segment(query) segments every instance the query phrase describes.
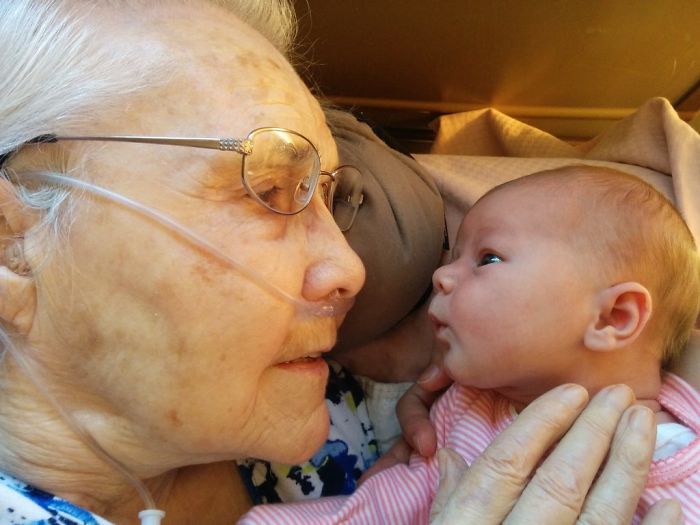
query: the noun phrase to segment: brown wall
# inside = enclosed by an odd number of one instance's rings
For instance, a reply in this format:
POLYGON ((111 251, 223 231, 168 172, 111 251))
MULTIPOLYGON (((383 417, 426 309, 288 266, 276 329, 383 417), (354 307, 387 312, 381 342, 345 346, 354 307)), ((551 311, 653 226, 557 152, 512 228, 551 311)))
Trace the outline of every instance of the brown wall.
POLYGON ((313 62, 309 70, 325 94, 338 101, 363 107, 391 123, 410 126, 438 113, 492 106, 563 136, 586 138, 655 95, 667 97, 689 119, 700 107, 697 84, 700 79, 700 0, 587 0, 434 1, 422 0, 301 0, 297 2, 301 25, 300 40, 309 49, 313 62))

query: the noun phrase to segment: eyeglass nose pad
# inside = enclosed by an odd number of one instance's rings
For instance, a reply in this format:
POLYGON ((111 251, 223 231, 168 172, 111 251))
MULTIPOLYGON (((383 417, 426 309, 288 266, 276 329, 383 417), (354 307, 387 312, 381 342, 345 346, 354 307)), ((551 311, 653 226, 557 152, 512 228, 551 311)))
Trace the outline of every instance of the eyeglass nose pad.
POLYGON ((340 179, 340 183, 337 191, 343 202, 348 205, 356 208, 360 206, 364 200, 363 187, 361 176, 356 170, 346 170, 340 179))
POLYGON ((294 201, 301 205, 306 205, 310 200, 313 194, 313 187, 315 186, 312 182, 310 176, 306 176, 298 183, 296 188, 294 192, 294 201))

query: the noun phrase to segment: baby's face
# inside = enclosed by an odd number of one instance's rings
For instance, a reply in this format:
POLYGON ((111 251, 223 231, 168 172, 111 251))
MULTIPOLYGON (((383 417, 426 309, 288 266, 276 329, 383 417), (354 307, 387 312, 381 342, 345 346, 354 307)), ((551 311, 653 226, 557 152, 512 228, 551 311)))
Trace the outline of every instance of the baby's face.
POLYGON ((433 278, 436 293, 429 310, 444 359, 445 370, 457 383, 484 388, 495 388, 512 397, 527 398, 543 388, 560 383, 576 364, 581 338, 592 314, 591 306, 596 292, 594 280, 579 262, 570 237, 571 230, 564 203, 517 186, 500 189, 480 200, 464 217, 454 248, 452 262, 436 271, 433 278))

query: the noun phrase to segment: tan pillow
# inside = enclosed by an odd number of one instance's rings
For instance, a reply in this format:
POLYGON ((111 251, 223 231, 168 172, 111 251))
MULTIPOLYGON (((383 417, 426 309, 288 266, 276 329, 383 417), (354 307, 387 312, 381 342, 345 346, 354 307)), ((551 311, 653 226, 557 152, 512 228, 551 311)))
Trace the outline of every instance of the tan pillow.
POLYGON ((438 131, 431 155, 417 157, 434 177, 448 206, 465 206, 492 187, 507 180, 545 169, 571 164, 587 163, 607 166, 639 176, 654 185, 672 200, 688 224, 698 244, 700 244, 700 135, 680 118, 670 103, 664 98, 653 98, 644 103, 637 111, 618 122, 590 141, 575 146, 492 109, 474 111, 443 116, 437 122, 438 131))
POLYGON ((451 246, 463 216, 466 211, 475 201, 492 188, 507 181, 540 171, 574 164, 583 165, 607 166, 639 177, 653 185, 674 202, 674 194, 670 177, 652 170, 627 164, 599 161, 565 158, 525 158, 428 154, 416 155, 416 159, 433 176, 444 199, 445 212, 449 239, 451 246))
POLYGON ((340 329, 336 353, 375 339, 394 326, 411 311, 430 287, 432 275, 440 260, 444 236, 444 218, 442 201, 434 181, 415 160, 390 148, 373 133, 371 128, 346 112, 326 109, 326 115, 337 143, 341 164, 353 164, 363 173, 364 201, 359 210, 353 226, 346 234, 346 238, 365 264, 367 276, 365 285, 340 329))

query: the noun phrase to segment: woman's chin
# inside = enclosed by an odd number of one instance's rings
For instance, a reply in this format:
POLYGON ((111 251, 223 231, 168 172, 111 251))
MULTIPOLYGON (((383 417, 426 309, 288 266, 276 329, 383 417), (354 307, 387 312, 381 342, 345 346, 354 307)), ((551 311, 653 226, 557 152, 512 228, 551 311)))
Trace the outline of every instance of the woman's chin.
POLYGON ((325 402, 319 410, 315 411, 310 416, 300 427, 285 435, 284 443, 280 443, 269 459, 274 462, 286 464, 297 464, 305 462, 315 454, 322 446, 328 437, 329 427, 329 417, 325 402))
POLYGON ((315 453, 323 444, 328 436, 329 424, 329 416, 325 398, 325 392, 328 374, 328 366, 322 358, 275 364, 266 370, 256 388, 256 403, 250 428, 257 428, 254 446, 257 453, 257 457, 275 462, 293 464, 305 461, 315 453))

